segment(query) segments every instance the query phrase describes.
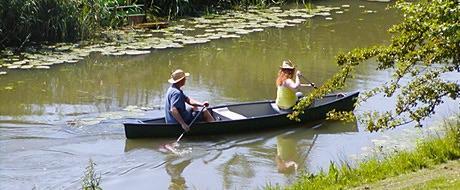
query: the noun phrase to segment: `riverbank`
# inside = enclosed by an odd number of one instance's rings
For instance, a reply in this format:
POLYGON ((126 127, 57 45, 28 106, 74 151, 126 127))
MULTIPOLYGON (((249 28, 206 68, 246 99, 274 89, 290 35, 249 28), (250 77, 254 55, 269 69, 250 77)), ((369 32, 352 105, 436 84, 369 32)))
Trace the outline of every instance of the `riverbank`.
POLYGON ((304 174, 300 176, 298 181, 288 187, 270 186, 265 189, 347 189, 355 187, 358 189, 376 189, 380 188, 384 189, 425 188, 435 188, 437 187, 456 188, 460 187, 460 182, 457 177, 460 172, 460 123, 458 117, 445 123, 445 131, 439 132, 444 135, 433 136, 419 142, 414 150, 397 150, 394 154, 384 155, 377 155, 365 161, 358 163, 356 167, 351 166, 347 162, 339 166, 331 164, 328 171, 323 171, 317 174, 304 174), (416 171, 416 173, 410 173, 416 171))
POLYGON ((386 189, 460 189, 460 160, 452 160, 454 161, 449 161, 443 164, 437 165, 430 168, 421 169, 420 171, 405 174, 398 176, 385 179, 377 182, 364 185, 355 188, 353 188, 357 190, 364 189, 371 189, 375 190, 386 189))

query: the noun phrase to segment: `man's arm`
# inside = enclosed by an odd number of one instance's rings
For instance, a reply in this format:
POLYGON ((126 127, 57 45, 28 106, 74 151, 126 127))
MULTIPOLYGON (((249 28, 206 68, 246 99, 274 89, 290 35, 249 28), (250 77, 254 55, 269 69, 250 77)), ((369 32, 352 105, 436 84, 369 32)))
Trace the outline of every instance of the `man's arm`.
POLYGON ((189 97, 186 98, 186 103, 192 106, 205 106, 205 107, 209 106, 209 103, 207 101, 203 102, 200 102, 189 97))
POLYGON ((189 131, 189 127, 188 124, 186 124, 184 120, 180 114, 177 108, 173 106, 170 110, 172 115, 185 131, 189 131))

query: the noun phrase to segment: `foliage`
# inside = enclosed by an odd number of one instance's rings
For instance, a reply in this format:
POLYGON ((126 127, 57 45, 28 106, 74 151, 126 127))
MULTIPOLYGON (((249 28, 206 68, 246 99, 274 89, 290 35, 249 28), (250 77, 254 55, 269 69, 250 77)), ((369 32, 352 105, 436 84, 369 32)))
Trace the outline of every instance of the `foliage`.
POLYGON ((184 16, 197 16, 203 14, 208 14, 227 9, 246 9, 250 6, 266 7, 274 5, 279 5, 289 2, 300 2, 300 0, 2 0, 0 3, 0 48, 15 47, 20 50, 25 45, 29 45, 34 43, 53 42, 67 42, 90 39, 96 37, 104 29, 120 26, 127 22, 127 14, 147 12, 157 17, 167 17, 168 19, 173 19, 184 16), (144 9, 139 7, 132 7, 120 9, 116 6, 127 5, 141 4, 144 3, 144 9))
MULTIPOLYGON (((200 15, 204 12, 208 13, 228 9, 246 9, 250 6, 263 7, 267 7, 275 5, 278 6, 288 2, 300 2, 300 0, 145 0, 146 5, 152 14, 161 17, 166 17, 170 19, 183 16, 193 16, 200 15)), ((303 4, 305 4, 304 0, 302 0, 303 4)))
POLYGON ((434 113, 437 106, 443 102, 443 98, 457 99, 460 94, 460 84, 456 81, 443 80, 442 75, 449 72, 460 72, 460 24, 458 20, 460 16, 460 7, 458 2, 449 0, 420 0, 422 1, 410 2, 398 1, 395 6, 404 14, 402 23, 393 26, 389 31, 393 35, 389 46, 377 46, 354 50, 345 54, 341 54, 336 57, 337 62, 341 69, 338 73, 316 92, 301 101, 294 109, 294 113, 289 116, 295 119, 315 98, 319 98, 333 90, 342 88, 354 67, 370 59, 375 59, 378 63, 378 70, 386 70, 393 71, 392 80, 382 86, 371 90, 365 93, 360 102, 366 101, 370 97, 380 93, 387 97, 396 96, 397 101, 394 110, 381 113, 376 112, 366 113, 360 119, 370 131, 377 131, 382 129, 393 128, 407 123, 416 122, 416 126, 421 126, 421 121, 434 113), (408 82, 401 82, 403 78, 411 80, 408 82))
MULTIPOLYGON (((285 189, 348 189, 363 184, 370 183, 390 177, 418 170, 423 168, 427 168, 451 160, 456 160, 460 158, 460 121, 456 121, 451 123, 445 127, 446 131, 445 136, 441 137, 433 137, 432 139, 419 143, 414 151, 402 151, 391 154, 382 159, 372 158, 359 164, 355 169, 346 163, 339 166, 331 163, 328 171, 322 171, 318 174, 305 174, 301 175, 298 181, 285 189)), ((268 186, 267 189, 282 189, 278 186, 268 186)))
POLYGON ((74 41, 88 38, 97 34, 102 28, 115 26, 119 24, 118 18, 108 8, 109 5, 113 5, 114 0, 10 0, 6 1, 0 1, 0 49, 9 46, 21 47, 29 43, 37 43, 45 41, 57 42, 58 41, 74 41))
POLYGON ((98 177, 95 173, 94 168, 96 164, 90 159, 89 161, 89 165, 86 168, 82 183, 82 189, 85 190, 99 190, 103 189, 99 186, 100 184, 101 176, 99 175, 98 177))

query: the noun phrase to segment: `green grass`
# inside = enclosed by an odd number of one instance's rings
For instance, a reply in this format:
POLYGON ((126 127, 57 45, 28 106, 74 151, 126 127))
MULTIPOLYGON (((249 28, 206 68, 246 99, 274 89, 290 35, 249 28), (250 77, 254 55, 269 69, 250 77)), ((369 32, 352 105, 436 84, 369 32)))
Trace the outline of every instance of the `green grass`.
POLYGON ((439 177, 441 178, 434 179, 427 182, 423 184, 405 188, 405 190, 410 190, 414 189, 423 190, 435 189, 452 190, 456 190, 460 189, 460 179, 451 179, 444 177, 439 177))
MULTIPOLYGON (((364 184, 371 183, 391 177, 419 170, 423 168, 428 168, 445 162, 451 160, 455 160, 460 158, 460 123, 458 120, 446 126, 446 132, 444 136, 437 137, 433 137, 417 144, 415 150, 411 151, 402 151, 386 157, 380 160, 376 158, 372 158, 359 164, 352 168, 347 163, 339 167, 332 163, 328 171, 323 171, 318 174, 304 174, 299 177, 298 181, 291 185, 286 187, 268 185, 265 189, 344 189, 358 186, 364 184)), ((443 178, 432 182, 428 185, 436 186, 441 185, 443 178)), ((453 185, 458 187, 458 181, 453 185)))
POLYGON ((90 159, 87 168, 86 166, 86 170, 82 179, 81 189, 84 190, 99 190, 103 189, 100 187, 101 178, 100 174, 98 175, 96 174, 95 169, 96 164, 90 159))

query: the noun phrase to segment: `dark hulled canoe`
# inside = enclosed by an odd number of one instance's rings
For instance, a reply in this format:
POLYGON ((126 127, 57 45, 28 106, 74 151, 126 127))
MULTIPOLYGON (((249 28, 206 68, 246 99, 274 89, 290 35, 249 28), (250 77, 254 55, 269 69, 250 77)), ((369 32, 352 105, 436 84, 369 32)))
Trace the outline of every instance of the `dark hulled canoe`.
MULTIPOLYGON (((264 130, 284 126, 296 125, 300 123, 286 118, 289 112, 281 111, 275 106, 274 101, 260 101, 258 102, 252 102, 218 106, 208 108, 217 121, 208 123, 204 122, 194 123, 190 131, 186 134, 187 136, 198 135, 212 135, 234 133, 240 133, 264 130)), ((313 104, 306 109, 300 117, 302 123, 315 121, 325 119, 326 113, 334 109, 337 111, 352 111, 359 92, 350 92, 352 93, 327 95, 321 99, 315 100, 313 104)), ((125 134, 127 138, 171 137, 178 137, 183 131, 179 124, 166 124, 164 117, 134 122, 124 123, 125 134)))

